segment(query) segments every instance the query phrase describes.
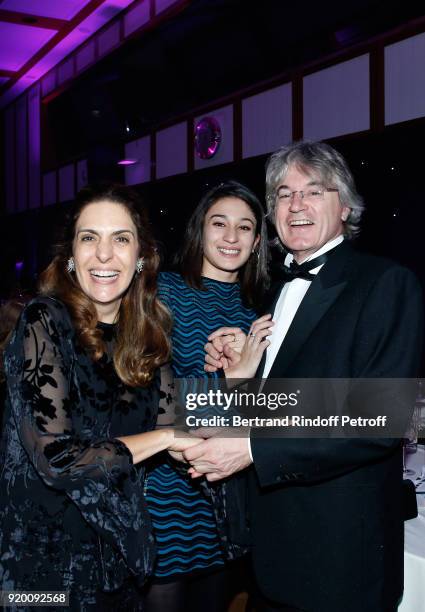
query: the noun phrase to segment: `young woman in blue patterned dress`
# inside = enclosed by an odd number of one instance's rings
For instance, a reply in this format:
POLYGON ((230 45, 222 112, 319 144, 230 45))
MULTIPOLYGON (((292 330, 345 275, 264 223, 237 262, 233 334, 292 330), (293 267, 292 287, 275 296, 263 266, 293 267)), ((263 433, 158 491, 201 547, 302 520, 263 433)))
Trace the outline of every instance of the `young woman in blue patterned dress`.
MULTIPOLYGON (((172 347, 172 370, 176 378, 204 377, 204 346, 210 333, 224 325, 237 326, 247 331, 256 316, 255 307, 261 301, 267 282, 267 238, 262 207, 255 195, 240 183, 229 181, 210 190, 202 199, 189 220, 183 246, 177 258, 179 273, 161 273, 159 280, 159 296, 173 314, 172 347)), ((188 477, 181 476, 165 458, 153 467, 148 476, 147 501, 152 520, 158 553, 155 571, 155 579, 148 592, 146 601, 148 612, 175 612, 204 611, 225 612, 229 578, 211 503, 203 494, 201 488, 188 477)))

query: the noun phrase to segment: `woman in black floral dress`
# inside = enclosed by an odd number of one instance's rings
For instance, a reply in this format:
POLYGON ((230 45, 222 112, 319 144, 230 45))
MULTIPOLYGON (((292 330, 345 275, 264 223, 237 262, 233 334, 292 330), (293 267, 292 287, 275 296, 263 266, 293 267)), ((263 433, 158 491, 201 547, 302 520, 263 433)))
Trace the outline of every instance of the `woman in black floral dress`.
POLYGON ((154 546, 143 496, 144 472, 141 461, 165 448, 177 452, 198 441, 186 438, 175 439, 172 429, 154 431, 160 395, 159 368, 169 357, 169 316, 156 297, 156 274, 158 259, 144 213, 136 211, 137 196, 126 187, 114 186, 108 188, 83 190, 77 198, 75 212, 65 230, 66 236, 51 264, 42 275, 40 296, 30 302, 23 312, 4 355, 7 384, 6 414, 0 457, 0 591, 69 591, 71 610, 141 609, 138 590, 151 570, 154 559, 154 546))

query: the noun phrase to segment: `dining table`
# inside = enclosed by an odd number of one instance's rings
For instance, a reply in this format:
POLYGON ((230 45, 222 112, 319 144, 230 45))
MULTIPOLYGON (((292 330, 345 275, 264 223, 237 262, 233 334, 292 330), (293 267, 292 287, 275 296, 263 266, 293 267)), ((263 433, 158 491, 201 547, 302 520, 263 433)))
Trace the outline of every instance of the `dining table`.
POLYGON ((405 456, 405 468, 413 471, 404 475, 413 481, 416 487, 416 495, 418 506, 418 516, 405 522, 404 570, 404 592, 402 600, 398 608, 398 612, 425 612, 425 446, 419 444, 413 452, 407 452, 405 456))

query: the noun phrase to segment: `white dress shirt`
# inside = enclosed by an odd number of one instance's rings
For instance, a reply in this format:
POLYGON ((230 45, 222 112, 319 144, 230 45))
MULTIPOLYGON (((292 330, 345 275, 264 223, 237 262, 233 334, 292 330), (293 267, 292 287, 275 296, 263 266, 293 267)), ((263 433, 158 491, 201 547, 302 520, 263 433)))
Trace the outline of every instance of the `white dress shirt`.
MULTIPOLYGON (((266 360, 262 378, 267 378, 277 354, 300 305, 312 281, 310 281, 300 278, 296 278, 289 282, 285 283, 282 289, 274 310, 272 319, 275 323, 272 329, 272 333, 268 338, 271 343, 266 350, 266 360)), ((328 242, 302 262, 302 264, 325 253, 335 247, 343 241, 344 237, 342 235, 328 242)), ((293 254, 287 254, 284 262, 288 267, 293 260, 293 254)), ((318 273, 324 264, 322 264, 308 271, 315 276, 318 273)), ((251 447, 251 439, 248 437, 248 450, 251 461, 253 461, 253 457, 251 447)))
MULTIPOLYGON (((277 354, 299 307, 312 281, 307 280, 300 278, 296 278, 289 282, 284 284, 274 310, 272 319, 275 323, 272 329, 272 333, 268 338, 271 343, 266 352, 266 358, 264 370, 262 376, 264 379, 268 376, 277 354)), ((321 248, 306 259, 302 263, 309 261, 325 253, 335 247, 343 241, 344 237, 341 235, 325 244, 321 248)), ((287 254, 285 258, 285 265, 289 266, 293 259, 293 254, 287 254)), ((313 275, 318 273, 324 264, 323 264, 309 271, 313 275)))

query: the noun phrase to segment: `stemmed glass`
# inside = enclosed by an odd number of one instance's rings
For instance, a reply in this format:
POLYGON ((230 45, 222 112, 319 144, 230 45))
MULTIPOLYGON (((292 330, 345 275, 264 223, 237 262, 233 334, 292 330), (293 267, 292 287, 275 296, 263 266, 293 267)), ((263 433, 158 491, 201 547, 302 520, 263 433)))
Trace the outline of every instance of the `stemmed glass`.
POLYGON ((408 468, 406 464, 406 459, 408 454, 416 453, 417 449, 418 435, 420 428, 421 412, 421 408, 420 404, 416 403, 408 429, 403 440, 403 477, 414 476, 416 475, 415 470, 408 468))

